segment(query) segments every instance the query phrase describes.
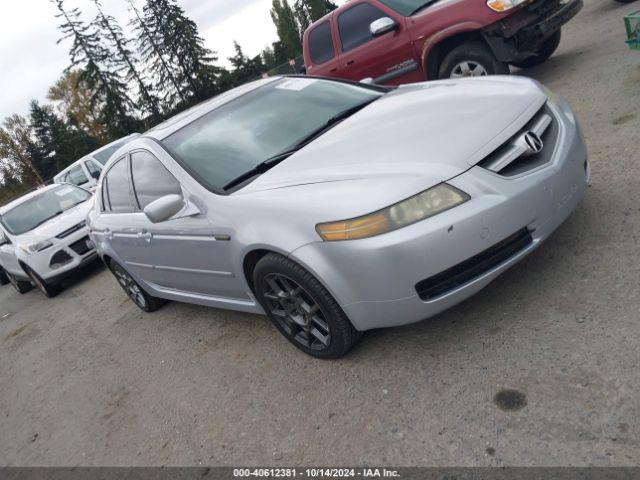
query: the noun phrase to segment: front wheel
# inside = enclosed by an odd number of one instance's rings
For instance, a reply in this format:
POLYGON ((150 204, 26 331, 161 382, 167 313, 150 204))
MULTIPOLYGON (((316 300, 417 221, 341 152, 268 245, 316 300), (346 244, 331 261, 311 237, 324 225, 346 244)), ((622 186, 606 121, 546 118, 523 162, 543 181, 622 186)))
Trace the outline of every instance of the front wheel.
POLYGON ((27 281, 23 281, 16 278, 10 273, 6 272, 7 277, 10 282, 19 294, 24 294, 28 292, 33 289, 31 282, 27 281))
POLYGON ((488 46, 481 42, 476 41, 463 44, 450 51, 445 57, 440 66, 439 71, 438 78, 443 79, 449 78, 478 77, 490 75, 510 74, 509 66, 505 63, 498 60, 488 46))
POLYGON ((560 44, 562 35, 560 29, 559 29, 542 43, 536 54, 519 62, 513 62, 512 65, 519 68, 529 68, 541 64, 550 58, 557 50, 560 44))
POLYGON ((272 322, 281 333, 297 348, 316 358, 331 359, 342 357, 356 344, 360 336, 334 298, 314 276, 298 264, 283 256, 273 253, 268 254, 259 261, 253 272, 253 279, 258 299, 272 322))
POLYGON ((23 264, 23 268, 35 286, 48 298, 52 298, 56 296, 60 293, 61 289, 59 285, 50 283, 41 278, 37 273, 30 268, 23 264))
POLYGON ((112 260, 109 263, 109 268, 121 287, 133 302, 142 310, 149 313, 153 312, 159 309, 165 302, 164 300, 152 296, 147 293, 120 264, 112 260))

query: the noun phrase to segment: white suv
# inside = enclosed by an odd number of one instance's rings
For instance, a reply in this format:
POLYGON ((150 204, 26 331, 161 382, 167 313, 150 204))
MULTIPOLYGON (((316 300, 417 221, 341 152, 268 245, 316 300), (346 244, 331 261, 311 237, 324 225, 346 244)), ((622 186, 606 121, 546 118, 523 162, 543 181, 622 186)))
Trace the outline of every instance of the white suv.
POLYGON ((70 184, 54 184, 27 194, 0 208, 0 283, 11 282, 19 293, 28 292, 34 284, 49 298, 58 294, 60 281, 79 268, 96 258, 95 248, 89 238, 85 218, 92 205, 92 194, 86 190, 70 184))

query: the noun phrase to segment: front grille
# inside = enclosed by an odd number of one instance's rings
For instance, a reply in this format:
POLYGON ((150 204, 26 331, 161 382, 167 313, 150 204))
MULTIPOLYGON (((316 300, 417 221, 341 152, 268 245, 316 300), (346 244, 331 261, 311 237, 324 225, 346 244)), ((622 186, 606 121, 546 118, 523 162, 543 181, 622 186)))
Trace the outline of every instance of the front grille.
POLYGON ((63 239, 67 237, 86 226, 86 221, 84 221, 64 231, 63 232, 56 236, 56 238, 61 239, 63 239))
POLYGON ((533 239, 528 229, 525 228, 490 248, 471 258, 459 264, 416 284, 415 288, 420 298, 425 301, 434 299, 447 293, 471 281, 501 264, 532 244, 533 239))
POLYGON ((70 245, 70 248, 79 255, 84 255, 90 251, 91 251, 87 244, 89 242, 89 238, 87 235, 78 241, 70 245))
POLYGON ((62 250, 60 250, 53 255, 50 261, 50 268, 57 268, 66 264, 73 260, 69 254, 62 250))
POLYGON ((479 163, 481 167, 505 177, 512 177, 523 174, 536 169, 551 162, 559 134, 559 124, 550 106, 546 103, 527 124, 504 144, 479 163), (534 153, 527 144, 525 136, 529 131, 534 133, 543 141, 543 149, 538 153, 534 153))

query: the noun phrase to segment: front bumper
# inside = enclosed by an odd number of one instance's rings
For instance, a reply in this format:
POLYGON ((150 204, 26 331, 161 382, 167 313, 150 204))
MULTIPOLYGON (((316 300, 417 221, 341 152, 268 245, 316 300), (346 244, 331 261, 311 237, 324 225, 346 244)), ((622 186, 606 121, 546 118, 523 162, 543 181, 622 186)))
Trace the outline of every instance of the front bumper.
POLYGON ((546 0, 535 2, 487 29, 483 33, 494 53, 499 60, 507 63, 521 61, 537 53, 542 43, 565 24, 578 14, 584 5, 583 0, 571 0, 556 2, 546 0))
POLYGON ((54 245, 43 251, 36 254, 30 255, 24 258, 24 262, 44 280, 50 283, 57 283, 70 275, 77 270, 83 267, 97 258, 95 247, 86 243, 89 239, 89 230, 86 226, 62 239, 53 239, 54 245), (54 255, 60 255, 61 251, 67 260, 62 264, 56 268, 52 268, 52 260, 55 265, 54 255))
POLYGON ((472 196, 470 201, 445 213, 390 233, 362 240, 343 242, 316 242, 302 247, 292 253, 292 257, 316 275, 337 300, 358 330, 404 325, 422 320, 445 310, 475 294, 500 274, 533 251, 564 222, 584 196, 589 180, 586 148, 579 128, 567 107, 558 110, 559 132, 551 162, 529 173, 516 177, 506 178, 477 166, 448 182, 472 196), (517 233, 527 230, 532 239, 503 260, 435 298, 421 299, 417 289, 420 283, 482 254, 517 233))

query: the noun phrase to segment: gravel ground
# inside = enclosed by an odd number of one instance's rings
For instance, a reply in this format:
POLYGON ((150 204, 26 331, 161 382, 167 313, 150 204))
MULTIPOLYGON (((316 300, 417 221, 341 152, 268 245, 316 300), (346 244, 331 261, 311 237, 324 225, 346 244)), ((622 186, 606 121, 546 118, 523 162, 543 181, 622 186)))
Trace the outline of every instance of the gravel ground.
POLYGON ((559 53, 544 65, 526 72, 569 98, 583 124, 592 160, 593 186, 576 212, 542 248, 467 302, 435 318, 407 327, 373 332, 344 360, 329 362, 313 360, 291 347, 263 317, 173 303, 152 316, 139 313, 100 264, 86 271, 54 301, 34 291, 20 297, 11 287, 0 288, 0 465, 210 465, 259 464, 439 466, 536 465, 638 465, 640 461, 640 348, 640 189, 640 54, 625 49, 622 15, 640 8, 640 1, 625 6, 611 0, 586 0, 586 8, 567 28, 559 53))

